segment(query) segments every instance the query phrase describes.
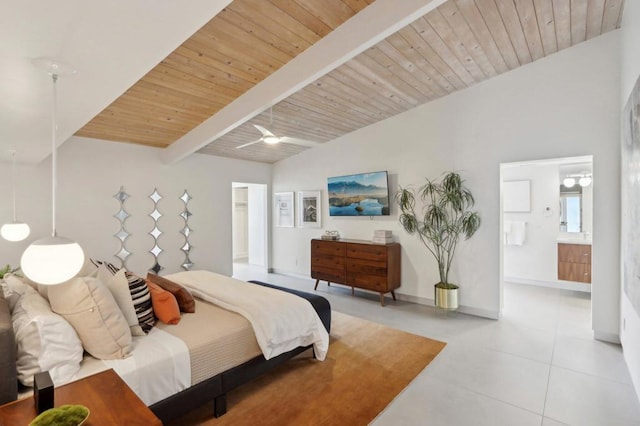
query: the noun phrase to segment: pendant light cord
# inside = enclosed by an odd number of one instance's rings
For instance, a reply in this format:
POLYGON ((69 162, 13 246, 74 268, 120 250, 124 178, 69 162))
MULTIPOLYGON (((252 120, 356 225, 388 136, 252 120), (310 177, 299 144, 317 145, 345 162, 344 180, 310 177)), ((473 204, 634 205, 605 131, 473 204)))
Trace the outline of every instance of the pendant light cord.
POLYGON ((52 237, 56 237, 56 199, 57 177, 57 148, 56 144, 57 128, 56 122, 57 118, 56 116, 57 100, 57 84, 58 74, 51 74, 53 83, 53 94, 52 117, 52 237))

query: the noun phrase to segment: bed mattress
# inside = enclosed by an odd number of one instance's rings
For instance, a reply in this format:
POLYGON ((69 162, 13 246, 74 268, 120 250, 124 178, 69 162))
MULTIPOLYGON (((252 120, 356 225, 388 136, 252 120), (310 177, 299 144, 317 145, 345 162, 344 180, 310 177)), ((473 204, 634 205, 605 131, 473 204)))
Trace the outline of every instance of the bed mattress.
POLYGON ((176 325, 158 324, 158 328, 182 340, 189 350, 191 369, 191 381, 193 385, 243 363, 261 354, 254 332, 249 321, 242 316, 195 298, 196 302, 196 314, 183 314, 180 323, 176 325))

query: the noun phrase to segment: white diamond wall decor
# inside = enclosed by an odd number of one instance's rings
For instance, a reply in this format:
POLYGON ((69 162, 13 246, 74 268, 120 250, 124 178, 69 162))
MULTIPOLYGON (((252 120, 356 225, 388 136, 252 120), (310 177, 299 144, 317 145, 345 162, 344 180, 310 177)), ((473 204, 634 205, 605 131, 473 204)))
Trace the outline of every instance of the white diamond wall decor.
POLYGON ((125 263, 127 258, 131 253, 126 248, 126 240, 131 235, 127 230, 125 226, 125 222, 129 216, 129 213, 125 209, 124 203, 130 196, 124 190, 123 186, 121 186, 118 192, 113 197, 119 202, 120 206, 119 210, 114 216, 119 223, 120 227, 118 232, 113 235, 120 241, 120 248, 115 256, 119 258, 121 262, 121 267, 126 267, 125 263))
POLYGON ((148 233, 153 237, 154 241, 154 245, 149 251, 154 257, 154 263, 150 270, 157 274, 164 268, 159 264, 158 259, 159 255, 164 250, 158 245, 158 240, 162 232, 158 227, 158 220, 162 217, 162 213, 158 209, 158 205, 159 201, 163 198, 159 193, 155 187, 153 193, 148 197, 154 202, 153 211, 148 215, 153 219, 154 223, 154 228, 148 233))
POLYGON ((194 264, 190 259, 190 253, 192 246, 189 240, 189 237, 193 230, 189 226, 188 222, 192 214, 188 209, 188 203, 192 198, 185 188, 184 192, 180 198, 184 204, 184 210, 179 214, 184 220, 185 224, 183 228, 180 232, 184 235, 185 239, 185 243, 181 249, 185 254, 185 259, 181 266, 185 270, 191 269, 194 264))

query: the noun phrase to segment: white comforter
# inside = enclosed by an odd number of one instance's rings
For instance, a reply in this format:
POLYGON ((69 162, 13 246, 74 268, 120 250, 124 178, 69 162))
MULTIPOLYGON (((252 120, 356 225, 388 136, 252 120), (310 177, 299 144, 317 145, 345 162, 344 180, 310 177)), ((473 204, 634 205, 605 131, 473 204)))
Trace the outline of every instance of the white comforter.
POLYGON ((245 282, 208 271, 188 271, 167 275, 166 278, 187 287, 195 296, 242 315, 251 323, 258 343, 265 358, 269 359, 300 346, 313 345, 317 359, 324 360, 329 346, 329 336, 314 308, 308 301, 295 295, 274 289, 245 282))

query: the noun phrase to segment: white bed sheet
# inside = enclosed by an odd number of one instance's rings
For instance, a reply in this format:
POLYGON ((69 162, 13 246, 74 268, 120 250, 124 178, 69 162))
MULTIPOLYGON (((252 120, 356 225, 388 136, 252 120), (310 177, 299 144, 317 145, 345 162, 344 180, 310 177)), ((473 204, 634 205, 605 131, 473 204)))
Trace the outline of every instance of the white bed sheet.
MULTIPOLYGON (((99 360, 89 356, 84 357, 80 370, 71 382, 91 375, 112 368, 146 405, 151 405, 191 386, 191 371, 189 353, 187 346, 182 340, 164 331, 154 327, 147 336, 137 336, 133 337, 131 356, 124 359, 112 360, 99 360)), ((25 397, 32 395, 33 390, 29 389, 18 396, 25 397)))
POLYGON ((112 368, 142 400, 145 404, 149 405, 162 400, 187 388, 191 385, 191 371, 189 353, 187 346, 182 340, 155 327, 146 336, 134 337, 132 354, 128 358, 116 360, 106 360, 102 361, 108 368, 112 368))

